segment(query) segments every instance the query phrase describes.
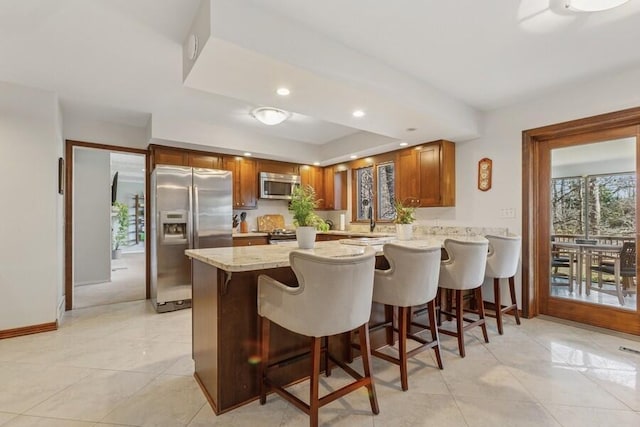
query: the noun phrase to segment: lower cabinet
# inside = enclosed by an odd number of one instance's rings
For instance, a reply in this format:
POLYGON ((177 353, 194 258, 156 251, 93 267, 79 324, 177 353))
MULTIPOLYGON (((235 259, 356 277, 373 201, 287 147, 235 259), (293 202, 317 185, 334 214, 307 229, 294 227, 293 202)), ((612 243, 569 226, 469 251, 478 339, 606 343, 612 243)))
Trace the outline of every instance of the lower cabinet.
POLYGON ((259 236, 245 237, 233 236, 233 246, 236 247, 244 246, 263 245, 268 245, 268 237, 264 236, 265 237, 259 236))
POLYGON ((348 235, 344 235, 328 234, 318 233, 316 236, 316 241, 331 241, 345 239, 351 238, 354 236, 348 235))

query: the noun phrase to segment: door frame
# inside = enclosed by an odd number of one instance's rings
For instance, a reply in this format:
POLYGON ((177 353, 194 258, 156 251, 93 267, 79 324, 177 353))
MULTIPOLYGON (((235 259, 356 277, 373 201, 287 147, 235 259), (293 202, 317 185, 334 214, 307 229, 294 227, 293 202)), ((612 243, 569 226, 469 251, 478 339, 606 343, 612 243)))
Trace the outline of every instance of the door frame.
MULTIPOLYGON (((65 311, 73 310, 73 151, 75 147, 81 147, 143 155, 145 158, 145 191, 148 195, 149 189, 149 184, 148 180, 150 163, 150 158, 148 150, 79 141, 71 140, 65 140, 65 181, 64 204, 64 255, 65 311)), ((149 266, 149 239, 145 239, 145 277, 146 299, 150 299, 149 266)), ((145 235, 149 237, 149 221, 145 221, 145 235)), ((149 211, 148 202, 145 205, 145 215, 148 219, 149 211)))
MULTIPOLYGON (((548 208, 550 200, 542 200, 538 189, 540 176, 550 176, 550 165, 548 161, 541 161, 545 153, 547 141, 562 138, 568 141, 590 140, 584 134, 597 134, 613 136, 636 134, 636 181, 640 164, 640 107, 623 110, 523 131, 522 138, 523 168, 522 186, 523 190, 522 210, 523 214, 522 225, 523 242, 522 251, 523 262, 522 269, 522 302, 524 315, 531 318, 540 314, 544 296, 540 288, 548 284, 549 256, 549 215, 539 215, 540 211, 548 208)), ((602 316, 590 316, 584 308, 590 306, 582 302, 563 300, 564 310, 554 307, 554 315, 580 322, 633 334, 640 335, 640 312, 630 312, 618 308, 602 306, 602 316)), ((640 214, 640 198, 636 199, 636 213, 640 214)), ((640 233, 636 226, 636 241, 640 233)))

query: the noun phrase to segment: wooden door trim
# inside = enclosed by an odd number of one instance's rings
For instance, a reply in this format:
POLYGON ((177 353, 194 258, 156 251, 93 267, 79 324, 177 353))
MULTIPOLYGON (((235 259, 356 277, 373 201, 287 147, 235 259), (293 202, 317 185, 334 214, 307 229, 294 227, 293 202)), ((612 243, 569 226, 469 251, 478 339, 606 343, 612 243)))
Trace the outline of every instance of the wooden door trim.
MULTIPOLYGON (((148 195, 149 188, 148 175, 149 158, 147 150, 103 144, 71 140, 65 140, 65 183, 64 206, 64 257, 65 311, 72 310, 73 306, 73 210, 73 151, 74 147, 82 147, 144 155, 146 167, 145 180, 145 187, 148 195)), ((146 265, 146 298, 148 299, 150 294, 149 281, 149 239, 145 239, 146 265)), ((145 236, 149 236, 149 221, 145 221, 145 236)), ((147 219, 148 217, 148 203, 145 203, 147 219)))
MULTIPOLYGON (((636 146, 640 145, 640 107, 628 109, 523 131, 522 136, 523 169, 522 182, 523 193, 522 206, 523 217, 522 230, 523 239, 522 254, 523 258, 522 271, 522 306, 525 317, 533 317, 540 314, 540 298, 539 285, 541 271, 547 273, 541 266, 545 257, 543 249, 545 242, 541 242, 539 238, 542 226, 540 216, 535 214, 540 204, 537 188, 539 174, 544 165, 539 165, 538 160, 542 142, 552 139, 562 139, 568 143, 579 141, 595 142, 600 136, 610 136, 619 137, 632 134, 639 140, 636 146)), ((597 325, 611 328, 611 321, 615 322, 626 314, 622 309, 601 307, 608 313, 608 324, 597 325)), ((627 325, 627 332, 640 334, 640 325, 627 325)), ((636 152, 636 172, 640 166, 640 152, 636 152)), ((568 311, 573 311, 577 303, 568 302, 568 311)), ((640 198, 636 199, 636 210, 640 213, 640 198)), ((636 239, 640 236, 636 228, 636 239)))

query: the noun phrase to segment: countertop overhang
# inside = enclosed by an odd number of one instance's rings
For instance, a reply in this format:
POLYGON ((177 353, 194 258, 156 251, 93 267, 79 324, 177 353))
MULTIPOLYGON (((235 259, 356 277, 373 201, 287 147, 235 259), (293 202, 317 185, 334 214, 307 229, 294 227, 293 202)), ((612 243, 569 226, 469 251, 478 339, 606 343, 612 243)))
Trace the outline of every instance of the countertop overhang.
MULTIPOLYGON (((299 250, 296 240, 284 243, 269 245, 263 245, 239 247, 233 247, 198 249, 190 249, 185 251, 186 256, 208 264, 228 272, 236 272, 251 271, 290 266, 289 261, 289 253, 294 250, 299 250)), ((314 249, 305 249, 305 251, 323 256, 347 256, 362 253, 367 245, 357 245, 345 244, 338 240, 334 241, 316 242, 314 249)), ((446 237, 466 241, 487 241, 483 236, 454 236, 436 235, 407 241, 393 240, 391 242, 413 247, 420 247, 424 248, 433 247, 441 248, 446 237)), ((370 245, 376 249, 376 255, 383 255, 382 244, 370 245)))

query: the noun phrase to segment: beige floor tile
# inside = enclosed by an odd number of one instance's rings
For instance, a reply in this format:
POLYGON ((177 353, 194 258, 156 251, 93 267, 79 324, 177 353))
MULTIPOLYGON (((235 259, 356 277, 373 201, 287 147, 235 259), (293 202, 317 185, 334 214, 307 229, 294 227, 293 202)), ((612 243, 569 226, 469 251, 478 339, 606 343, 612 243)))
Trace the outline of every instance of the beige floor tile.
POLYGON ((10 413, 0 412, 0 426, 2 426, 10 420, 18 416, 17 414, 10 413))
POLYGON ((268 427, 272 426, 277 427, 281 425, 285 409, 288 404, 281 399, 275 397, 269 399, 268 403, 262 406, 256 401, 235 410, 216 416, 207 402, 193 419, 188 427, 206 427, 210 426, 223 427, 263 426, 268 427))
POLYGON ((133 395, 129 399, 118 406, 101 421, 106 423, 123 424, 142 426, 159 426, 174 427, 187 425, 202 407, 205 402, 205 398, 194 378, 181 376, 161 375, 142 389, 133 395))
POLYGON ((566 365, 557 365, 553 366, 543 365, 529 365, 516 368, 510 367, 509 369, 522 385, 542 403, 603 408, 614 409, 628 409, 621 401, 589 379, 578 370, 566 365))
POLYGON ((53 395, 89 375, 90 371, 85 369, 47 365, 12 363, 2 362, 0 368, 0 411, 16 413, 21 413, 49 398, 53 395))
MULTIPOLYGON (((558 425, 556 421, 569 426, 575 421, 586 427, 616 421, 617 426, 637 424, 630 410, 640 411, 638 356, 617 351, 620 345, 640 347, 637 341, 540 319, 524 319, 521 327, 506 321, 504 335, 498 335, 493 324, 489 323, 490 344, 485 344, 477 327, 467 333, 467 357, 459 358, 456 338, 441 335, 445 370, 437 370, 432 350, 421 353, 409 361, 409 391, 401 392, 398 366, 373 357, 373 368, 381 413, 373 416, 364 388, 320 409, 320 422, 326 426, 393 426, 558 425)), ((219 416, 214 414, 194 380, 191 356, 191 309, 157 315, 146 301, 139 301, 67 311, 61 330, 0 341, 0 412, 0 425, 35 426, 78 426, 153 425, 202 427, 209 426, 252 427, 308 426, 307 416, 277 396, 271 394, 265 407, 255 402, 219 416), (100 422, 82 420, 95 420, 103 412, 108 412, 100 422), (25 412, 49 417, 17 415, 25 412)), ((351 379, 342 371, 336 368, 332 377, 320 380, 322 393, 335 389, 351 379)), ((309 399, 307 381, 293 387, 292 391, 304 400, 309 399)), ((358 358, 352 366, 361 373, 361 364, 358 358)))
POLYGON ((414 392, 411 388, 408 392, 385 393, 379 397, 380 403, 380 414, 374 417, 374 427, 407 427, 434 426, 463 427, 467 426, 463 416, 452 397, 448 395, 437 395, 414 392))
POLYGON ((116 407, 154 379, 154 375, 145 373, 118 371, 97 371, 65 389, 28 411, 28 415, 81 420, 98 422, 116 407))
POLYGON ((634 426, 640 425, 640 413, 632 411, 625 411, 595 408, 590 408, 554 405, 546 404, 545 406, 555 419, 558 420, 563 427, 581 427, 588 426, 611 427, 634 426))
POLYGON ((41 417, 25 416, 20 415, 13 419, 6 424, 3 424, 3 427, 89 427, 93 426, 93 423, 74 420, 68 420, 48 418, 41 417))
POLYGON ((626 370, 592 369, 588 369, 583 374, 614 396, 634 411, 640 411, 640 371, 633 372, 626 370))
POLYGON ((534 402, 530 402, 496 399, 489 397, 480 398, 462 397, 457 397, 456 402, 461 412, 462 412, 469 427, 493 427, 497 426, 540 427, 546 426, 553 427, 560 427, 560 425, 546 410, 541 404, 534 402))
POLYGON ((450 369, 442 370, 442 375, 452 395, 458 397, 482 397, 491 396, 497 399, 504 399, 530 401, 534 400, 532 394, 527 391, 507 367, 496 361, 486 360, 469 360, 465 358, 450 364, 450 369))

